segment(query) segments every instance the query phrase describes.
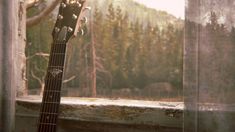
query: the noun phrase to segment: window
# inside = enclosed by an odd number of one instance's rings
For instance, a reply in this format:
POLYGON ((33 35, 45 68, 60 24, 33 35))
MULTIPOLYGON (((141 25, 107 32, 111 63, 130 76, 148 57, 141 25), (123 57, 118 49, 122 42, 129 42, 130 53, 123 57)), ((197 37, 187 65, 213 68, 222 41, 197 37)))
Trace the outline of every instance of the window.
MULTIPOLYGON (((178 0, 176 4, 169 0, 163 0, 172 4, 165 4, 159 3, 155 0, 89 0, 92 10, 85 12, 88 22, 83 29, 85 35, 71 40, 67 46, 67 50, 63 89, 63 96, 61 110, 60 130, 69 130, 74 131, 78 130, 123 131, 157 131, 214 131, 231 131, 235 129, 233 124, 234 110, 233 92, 234 84, 234 61, 233 57, 235 52, 234 41, 234 7, 234 2, 230 1, 198 0, 186 0, 185 17, 181 14, 184 9, 184 1, 178 0), (87 124, 94 127, 88 129, 87 124), (159 9, 158 4, 163 12, 155 9, 159 9), (80 98, 82 97, 94 97, 92 98, 80 98), (77 126, 78 122, 82 125, 77 126)), ((27 131, 35 128, 36 120, 35 116, 39 107, 40 97, 30 95, 39 95, 44 85, 43 80, 47 66, 51 39, 50 32, 53 27, 57 10, 44 21, 36 26, 28 29, 26 50, 27 60, 27 72, 28 92, 29 96, 17 98, 17 127, 22 129, 25 124, 21 120, 31 121, 27 131)), ((28 15, 33 15, 41 8, 32 8, 28 15)))
MULTIPOLYGON (((85 97, 118 98, 149 100, 182 101, 183 97, 182 79, 184 26, 184 2, 180 0, 178 4, 182 7, 175 7, 180 12, 175 12, 169 9, 169 7, 163 6, 159 9, 158 4, 162 2, 154 2, 155 6, 151 2, 141 1, 99 1, 94 0, 89 2, 89 6, 93 9, 84 13, 87 18, 88 22, 84 29, 85 35, 71 40, 67 46, 67 50, 64 79, 62 91, 63 95, 69 97, 85 97)), ((51 41, 52 43, 51 33, 57 13, 57 11, 37 26, 27 29, 27 36, 28 44, 26 48, 26 54, 28 58, 27 63, 27 70, 28 88, 29 94, 40 94, 45 84, 44 79, 46 72, 51 41)), ((30 15, 37 11, 30 9, 30 15)))
MULTIPOLYGON (((160 4, 153 1, 123 0, 116 1, 98 0, 92 0, 88 2, 92 9, 91 11, 87 10, 84 14, 87 18, 87 23, 83 28, 84 36, 79 35, 68 43, 67 48, 65 71, 62 92, 63 96, 61 104, 61 113, 62 129, 70 130, 75 129, 74 126, 68 126, 72 121, 76 126, 76 123, 83 121, 91 123, 94 127, 94 122, 98 123, 97 128, 101 124, 105 127, 100 130, 108 130, 111 124, 116 124, 111 128, 127 130, 131 128, 135 131, 148 129, 149 131, 162 130, 168 130, 181 131, 183 120, 183 89, 182 85, 183 71, 183 51, 184 29, 184 2, 179 0, 181 7, 176 8, 181 10, 176 13, 164 5, 162 9, 157 6, 152 6, 151 1, 156 5, 160 4), (80 98, 82 97, 94 97, 92 98, 80 98)), ((45 84, 44 80, 46 73, 47 66, 52 39, 51 34, 58 11, 56 9, 47 19, 39 24, 27 29, 27 43, 26 47, 27 67, 28 96, 18 98, 17 106, 17 122, 16 127, 23 131, 24 122, 18 122, 21 120, 27 120, 32 123, 26 130, 35 129, 37 119, 34 114, 38 112, 41 97, 39 96, 45 84)), ((36 7, 29 10, 28 15, 32 16, 41 10, 36 7)), ((79 130, 84 128, 77 128, 79 130)))

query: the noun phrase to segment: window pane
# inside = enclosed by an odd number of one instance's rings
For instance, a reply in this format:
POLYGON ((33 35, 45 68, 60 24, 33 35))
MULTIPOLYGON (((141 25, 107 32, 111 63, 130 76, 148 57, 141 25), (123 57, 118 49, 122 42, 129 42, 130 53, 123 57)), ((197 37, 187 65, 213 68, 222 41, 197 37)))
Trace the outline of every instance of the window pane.
POLYGON ((188 0, 186 8, 186 21, 185 52, 184 83, 184 94, 186 110, 185 113, 184 127, 185 131, 205 131, 228 132, 234 130, 234 94, 235 96, 234 88, 235 84, 234 71, 235 71, 234 66, 235 63, 234 58, 235 53, 234 36, 234 3, 233 1, 197 0, 188 0))
MULTIPOLYGON (((87 24, 83 26, 84 37, 80 35, 70 41, 67 47, 65 70, 62 92, 64 96, 75 97, 97 97, 120 98, 152 100, 177 101, 182 101, 182 83, 183 57, 184 19, 184 0, 179 0, 174 4, 168 0, 160 1, 150 0, 146 1, 142 0, 90 0, 88 4, 92 10, 87 10, 84 14, 87 18, 87 24)), ((43 80, 47 66, 49 52, 52 40, 50 34, 53 27, 57 11, 55 11, 54 15, 50 16, 46 21, 35 27, 28 29, 28 43, 27 47, 28 65, 28 72, 29 90, 30 94, 39 94, 44 84, 43 80)), ((29 15, 34 14, 38 9, 30 11, 29 15)))

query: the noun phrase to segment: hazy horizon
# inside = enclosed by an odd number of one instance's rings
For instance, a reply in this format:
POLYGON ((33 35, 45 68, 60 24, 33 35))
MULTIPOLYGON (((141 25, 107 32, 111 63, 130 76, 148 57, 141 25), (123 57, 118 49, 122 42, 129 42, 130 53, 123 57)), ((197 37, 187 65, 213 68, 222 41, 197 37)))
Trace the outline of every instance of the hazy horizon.
POLYGON ((148 7, 153 8, 159 10, 165 11, 177 17, 177 18, 181 18, 184 19, 185 14, 184 9, 185 11, 185 0, 133 0, 135 1, 142 4, 146 5, 148 7))

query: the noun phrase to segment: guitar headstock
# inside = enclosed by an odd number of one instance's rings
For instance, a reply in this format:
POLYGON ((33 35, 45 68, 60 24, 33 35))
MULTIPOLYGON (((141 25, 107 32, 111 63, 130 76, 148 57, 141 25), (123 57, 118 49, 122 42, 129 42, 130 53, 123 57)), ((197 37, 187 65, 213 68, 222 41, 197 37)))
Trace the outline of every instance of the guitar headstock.
POLYGON ((55 26, 52 33, 53 39, 54 40, 58 41, 62 41, 67 42, 72 36, 76 36, 76 34, 77 34, 81 19, 81 17, 80 17, 85 5, 86 0, 62 0, 61 5, 60 3, 59 11, 55 25, 55 26))

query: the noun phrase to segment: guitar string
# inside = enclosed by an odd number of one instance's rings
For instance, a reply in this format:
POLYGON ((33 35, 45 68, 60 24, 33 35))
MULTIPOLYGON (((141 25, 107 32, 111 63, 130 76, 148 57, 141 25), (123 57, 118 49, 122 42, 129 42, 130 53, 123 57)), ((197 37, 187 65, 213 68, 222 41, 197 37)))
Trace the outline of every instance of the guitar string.
MULTIPOLYGON (((54 113, 58 113, 56 110, 57 104, 56 104, 58 96, 57 98, 57 94, 56 91, 60 91, 57 89, 59 88, 58 84, 59 83, 57 78, 56 80, 56 76, 52 76, 55 78, 55 83, 51 90, 53 90, 52 93, 52 101, 50 101, 55 103, 52 103, 52 107, 51 109, 52 111, 50 112, 54 113)), ((59 62, 61 58, 57 56, 55 55, 57 54, 52 55, 55 57, 55 61, 54 65, 55 64, 54 66, 57 66, 61 64, 59 62)), ((54 50, 55 52, 53 53, 58 53, 58 50, 61 50, 57 47, 61 46, 59 44, 59 42, 56 42, 54 46, 55 49, 54 50)), ((52 120, 53 123, 54 117, 55 119, 57 115, 53 115, 50 120, 52 120)), ((50 127, 53 127, 50 129, 54 129, 53 128, 55 129, 53 126, 50 127)), ((56 123, 55 121, 54 123, 56 123)))
MULTIPOLYGON (((48 71, 49 67, 47 70, 46 80, 45 80, 46 82, 43 93, 43 102, 42 106, 41 110, 42 109, 40 114, 41 114, 39 127, 39 131, 44 131, 45 127, 46 129, 46 124, 42 125, 44 124, 40 124, 46 122, 44 121, 45 119, 46 114, 45 116, 45 114, 47 110, 47 104, 45 102, 47 99, 47 95, 46 91, 48 88, 49 86, 50 88, 49 75, 49 71, 48 73, 49 69, 48 71)), ((52 56, 50 55, 48 66, 50 66, 52 56)), ((50 53, 51 55, 53 48, 52 46, 50 53)))
MULTIPOLYGON (((41 118, 40 123, 44 123, 45 121, 45 116, 47 115, 44 115, 48 112, 49 113, 47 106, 48 108, 48 104, 44 102, 47 101, 47 94, 49 94, 45 91, 50 88, 51 82, 49 79, 50 78, 49 71, 50 68, 49 68, 53 60, 50 58, 54 58, 52 57, 53 47, 52 45, 51 49, 50 54, 50 57, 48 66, 49 66, 47 70, 46 81, 45 79, 46 83, 43 93, 44 93, 43 95, 43 99, 44 105, 43 103, 42 109, 40 115, 41 113, 41 118)), ((46 128, 47 126, 46 124, 42 125, 44 124, 40 124, 40 131, 44 132, 44 129, 48 129, 46 128)), ((55 41, 54 39, 54 41, 53 44, 55 41)))
MULTIPOLYGON (((58 92, 53 91, 55 92, 53 92, 53 96, 55 96, 55 101, 53 100, 52 102, 58 102, 56 101, 60 102, 61 94, 62 80, 64 69, 63 70, 64 64, 64 59, 65 53, 66 47, 66 40, 64 41, 63 39, 62 42, 60 42, 56 43, 55 47, 60 47, 57 49, 58 48, 54 49, 57 50, 61 51, 57 53, 62 53, 60 52, 64 53, 64 54, 59 55, 59 59, 55 59, 58 61, 54 64, 58 64, 61 68, 62 66, 61 81, 56 82, 55 87, 56 88, 58 92)), ((52 111, 56 111, 55 112, 53 112, 58 114, 59 112, 59 103, 58 105, 57 103, 53 105, 52 110, 52 111)), ((52 120, 56 123, 58 120, 58 115, 55 115, 53 117, 52 115, 52 120)), ((52 131, 56 131, 57 128, 55 127, 51 128, 54 130, 52 131)))
MULTIPOLYGON (((48 107, 47 109, 49 118, 46 119, 47 121, 48 122, 52 124, 57 122, 54 122, 54 117, 55 119, 57 115, 55 114, 58 114, 58 111, 56 111, 56 108, 58 104, 57 99, 57 91, 59 91, 59 77, 54 76, 52 75, 53 73, 50 74, 50 79, 49 81, 51 82, 48 88, 47 95, 47 103, 48 107)), ((51 63, 51 65, 49 69, 54 69, 52 68, 56 67, 60 66, 60 56, 58 56, 55 54, 59 52, 57 51, 60 51, 60 46, 58 41, 55 41, 53 45, 53 50, 52 55, 51 53, 53 59, 51 63)), ((55 126, 50 124, 48 130, 54 129, 55 126)))
MULTIPOLYGON (((52 97, 51 100, 52 104, 50 116, 52 118, 49 118, 49 122, 55 123, 56 124, 57 122, 59 110, 58 111, 60 100, 61 94, 62 78, 63 72, 64 70, 62 64, 63 66, 63 61, 65 61, 61 57, 65 56, 65 50, 64 52, 63 47, 67 48, 66 47, 66 43, 62 41, 63 42, 57 41, 56 40, 53 46, 54 48, 54 53, 64 53, 64 54, 52 54, 53 58, 54 56, 55 58, 52 64, 60 70, 62 70, 61 76, 60 77, 59 75, 57 80, 55 77, 57 77, 52 75, 51 77, 53 76, 55 79, 55 83, 53 87, 49 87, 51 88, 49 93, 53 95, 50 96, 52 97)), ((49 132, 52 131, 56 131, 56 126, 53 126, 49 125, 49 132)), ((52 68, 51 66, 50 68, 52 68)), ((63 10, 62 11, 63 13, 63 10)), ((61 23, 60 24, 61 26, 61 23)))
MULTIPOLYGON (((50 121, 51 114, 50 116, 51 112, 51 108, 53 105, 54 104, 49 104, 49 102, 50 102, 48 97, 50 96, 49 93, 50 95, 49 91, 52 89, 53 85, 53 80, 51 76, 51 74, 49 74, 50 70, 51 70, 51 66, 55 64, 55 60, 56 60, 55 56, 53 54, 55 51, 55 43, 57 43, 55 39, 56 38, 55 36, 54 41, 51 48, 50 59, 48 70, 47 74, 48 73, 47 77, 48 76, 47 80, 48 84, 45 90, 45 101, 44 99, 45 103, 44 101, 45 105, 45 108, 44 113, 45 111, 44 117, 42 121, 44 124, 44 122, 46 123, 50 122, 48 123, 52 123, 50 121), (48 118, 49 116, 49 120, 48 118)), ((50 129, 51 127, 51 125, 49 124, 43 127, 47 130, 46 131, 50 129)), ((45 131, 44 129, 43 131, 45 131)))
MULTIPOLYGON (((51 117, 49 122, 52 122, 57 123, 58 116, 59 110, 58 111, 59 105, 58 107, 60 100, 61 95, 62 75, 60 76, 61 80, 59 80, 57 79, 55 84, 54 89, 52 89, 52 86, 50 90, 52 90, 50 93, 52 93, 52 97, 51 102, 57 102, 56 104, 52 103, 52 106, 51 111, 52 109, 51 117), (52 114, 52 113, 56 113, 54 114, 52 114)), ((66 49, 66 43, 57 41, 56 40, 53 46, 54 48, 54 53, 61 53, 62 50, 62 53, 65 53, 63 49, 64 46, 66 49), (57 51, 59 50, 60 52, 57 51)), ((55 59, 54 63, 51 63, 56 65, 54 66, 58 66, 59 70, 60 68, 62 69, 62 73, 60 74, 63 74, 64 70, 63 66, 62 65, 61 60, 63 63, 62 57, 61 59, 59 54, 59 57, 55 55, 52 56, 57 57, 59 58, 57 59, 55 59)), ((49 131, 50 132, 50 130, 52 131, 56 131, 56 126, 50 126, 49 131)), ((63 13, 63 9, 62 7, 62 11, 63 13)), ((61 27, 61 22, 60 25, 61 27)), ((64 55, 65 57, 65 54, 64 55)))
MULTIPOLYGON (((44 122, 46 123, 51 123, 50 119, 51 115, 50 115, 51 113, 51 109, 52 111, 51 107, 53 107, 53 104, 49 104, 50 100, 49 102, 49 95, 50 97, 49 93, 50 95, 49 91, 52 90, 53 84, 54 83, 51 74, 49 74, 50 69, 51 71, 51 66, 55 64, 55 60, 56 60, 55 56, 53 54, 55 51, 55 45, 53 44, 57 43, 55 39, 52 45, 51 55, 48 69, 47 82, 48 82, 47 86, 45 90, 45 101, 44 99, 45 103, 44 101, 45 104, 44 111, 42 111, 46 113, 43 113, 43 116, 44 117, 42 121, 44 124, 44 122), (49 116, 49 120, 48 118, 49 116)), ((48 125, 44 125, 44 127, 43 132, 45 131, 45 132, 51 128, 51 125, 49 124, 48 125)))
MULTIPOLYGON (((52 123, 56 123, 56 119, 58 118, 58 103, 61 101, 59 100, 61 92, 62 76, 56 76, 58 77, 52 75, 55 80, 54 82, 53 80, 53 86, 49 87, 51 88, 49 93, 50 93, 52 98, 51 99, 51 105, 50 110, 51 118, 49 118, 49 122, 52 123)), ((55 65, 52 67, 56 67, 58 68, 62 71, 61 75, 63 72, 63 70, 62 65, 63 59, 62 61, 61 55, 64 56, 62 55, 64 54, 59 55, 56 53, 59 53, 64 52, 62 48, 64 47, 64 42, 56 41, 54 44, 54 52, 53 57, 55 58, 53 63, 51 63, 55 65)), ((56 129, 55 126, 51 126, 52 128, 48 129, 56 129)))
MULTIPOLYGON (((52 45, 50 53, 51 54, 50 57, 49 65, 47 66, 49 66, 47 70, 46 80, 45 80, 47 84, 45 86, 47 85, 48 86, 44 88, 45 91, 43 92, 43 100, 44 102, 48 100, 48 96, 50 90, 53 90, 51 88, 52 80, 50 78, 49 70, 51 69, 50 65, 52 65, 56 62, 55 61, 51 59, 55 56, 52 54, 54 49, 55 51, 56 49, 56 45, 52 45), (45 90, 49 90, 49 91, 48 91, 45 90)), ((40 113, 41 117, 40 116, 39 126, 38 131, 46 132, 44 130, 45 127, 45 129, 50 131, 50 129, 54 129, 50 127, 52 126, 50 125, 45 125, 43 126, 41 123, 45 122, 45 113, 47 114, 50 114, 47 116, 51 117, 50 108, 49 104, 45 103, 46 104, 43 104, 40 111, 44 113, 40 113), (47 129, 46 128, 49 126, 49 128, 47 129)), ((57 43, 56 38, 56 36, 53 41, 53 44, 56 44, 57 43)), ((49 117, 49 122, 50 124, 51 120, 49 117)), ((63 12, 63 8, 62 7, 61 12, 63 12)), ((61 23, 58 24, 61 26, 61 23)), ((53 105, 52 103, 52 107, 53 109, 53 105)), ((54 115, 52 116, 56 116, 58 115, 54 115)), ((52 93, 54 92, 52 91, 51 91, 52 93)), ((54 96, 53 94, 52 97, 54 96)), ((54 102, 53 100, 52 102, 54 102)))
MULTIPOLYGON (((60 81, 56 80, 56 82, 52 93, 53 99, 52 97, 52 102, 56 102, 51 106, 53 106, 52 109, 52 113, 54 113, 58 114, 59 110, 58 112, 58 106, 59 108, 58 104, 60 101, 61 89, 63 69, 62 67, 63 63, 63 54, 62 54, 57 57, 59 58, 55 60, 58 62, 55 62, 56 66, 60 67, 62 71, 61 75, 60 75, 57 77, 61 79, 60 81)), ((55 52, 56 50, 58 51, 54 53, 65 53, 63 49, 63 46, 64 48, 66 44, 64 43, 66 42, 61 41, 63 42, 57 42, 55 45, 56 49, 55 47, 55 52)), ((51 119, 52 121, 52 122, 56 123, 57 121, 55 120, 59 117, 57 115, 53 115, 51 119)), ((56 129, 55 127, 54 129, 56 129)))
MULTIPOLYGON (((48 90, 50 91, 47 91, 48 96, 51 96, 52 96, 52 99, 50 99, 50 97, 49 98, 47 101, 50 102, 55 102, 53 98, 55 96, 54 93, 56 91, 51 91, 54 90, 58 87, 56 86, 57 80, 53 80, 52 74, 54 73, 52 73, 50 74, 51 80, 50 78, 51 84, 52 85, 50 85, 48 90)), ((52 66, 56 66, 57 63, 56 62, 58 58, 57 57, 54 53, 58 52, 56 51, 57 49, 57 45, 55 45, 59 42, 55 41, 53 45, 53 51, 51 55, 52 55, 53 60, 50 67, 51 70, 52 66)), ((54 104, 52 104, 54 103, 50 104, 48 102, 49 108, 48 107, 49 114, 54 113, 55 113, 54 110, 54 104)), ((52 123, 54 122, 51 121, 53 117, 52 115, 49 115, 50 118, 48 119, 49 121, 47 122, 52 123)), ((49 127, 48 131, 50 131, 50 129, 53 129, 53 126, 49 125, 49 127)))
MULTIPOLYGON (((61 80, 56 80, 55 84, 54 85, 55 89, 59 88, 58 89, 60 90, 56 91, 53 91, 54 89, 51 89, 54 81, 50 80, 48 80, 49 82, 49 91, 45 91, 45 100, 48 100, 49 93, 51 94, 52 92, 52 95, 49 96, 52 97, 52 105, 46 104, 49 106, 44 108, 47 110, 47 108, 49 112, 50 109, 50 105, 52 107, 51 110, 55 112, 49 113, 49 117, 52 115, 53 115, 52 118, 49 118, 49 126, 48 124, 49 128, 48 127, 49 132, 53 132, 49 130, 52 130, 56 129, 56 127, 55 125, 51 125, 51 121, 52 119, 52 123, 56 123, 58 119, 58 103, 60 103, 56 101, 60 101, 61 93, 62 92, 57 92, 60 91, 61 91, 62 82, 62 76, 64 75, 61 75, 61 80), (55 97, 55 101, 54 99, 53 97, 55 97), (51 114, 53 113, 57 113, 55 114, 51 114), (51 82, 53 83, 50 83, 51 82)), ((58 42, 54 40, 54 44, 51 51, 53 53, 53 49, 55 51, 60 50, 58 51, 62 50, 63 53, 67 52, 66 51, 66 42, 58 42)), ((59 55, 58 59, 51 60, 51 64, 55 64, 55 66, 59 66, 58 65, 62 67, 62 71, 64 70, 63 68, 64 66, 65 54, 60 54, 62 55, 62 57, 59 55)), ((56 54, 52 54, 51 55, 52 57, 50 58, 54 58, 57 57, 56 54)), ((48 78, 50 78, 50 75, 48 75, 48 78)), ((53 67, 49 67, 48 69, 52 68, 53 67)), ((63 73, 64 72, 60 73, 63 74, 63 73)), ((53 76, 52 74, 51 78, 53 76)), ((46 120, 48 119, 47 117, 46 120)), ((44 123, 44 118, 43 121, 44 123)), ((58 53, 60 53, 59 51, 58 53)), ((45 126, 44 128, 46 128, 45 126)))

